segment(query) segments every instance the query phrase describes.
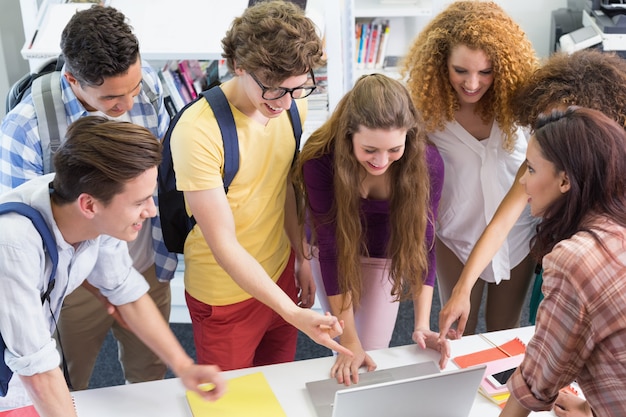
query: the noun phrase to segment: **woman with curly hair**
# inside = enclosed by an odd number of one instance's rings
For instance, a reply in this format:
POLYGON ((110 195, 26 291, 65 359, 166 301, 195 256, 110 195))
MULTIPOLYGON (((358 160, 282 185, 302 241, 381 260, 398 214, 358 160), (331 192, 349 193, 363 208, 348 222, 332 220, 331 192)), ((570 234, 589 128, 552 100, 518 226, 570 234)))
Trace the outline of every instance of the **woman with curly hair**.
MULTIPOLYGON (((551 56, 524 84, 516 93, 513 99, 519 122, 524 125, 533 126, 539 114, 553 108, 564 108, 570 105, 577 105, 595 109, 601 111, 626 129, 626 61, 614 54, 591 50, 581 50, 570 55, 562 53, 551 56)), ((472 251, 450 299, 441 311, 439 327, 442 332, 446 332, 454 322, 458 320, 457 330, 459 338, 465 326, 465 322, 469 309, 469 294, 480 273, 495 254, 527 203, 528 197, 523 186, 519 182, 515 181, 472 251)), ((541 297, 541 275, 538 275, 533 290, 529 312, 530 321, 534 323, 535 316, 541 297)), ((528 167, 523 162, 516 177, 521 177, 528 167)))
POLYGON ((406 89, 400 82, 379 74, 362 76, 341 101, 328 121, 306 141, 294 171, 294 178, 302 199, 301 224, 309 223, 314 254, 311 265, 321 303, 345 324, 340 344, 352 352, 352 357, 339 352, 330 376, 347 385, 358 382, 358 369, 363 366, 372 371, 377 366, 366 351, 388 347, 396 320, 399 300, 414 299, 415 321, 413 340, 423 348, 428 347, 441 351, 440 367, 444 367, 449 355, 449 343, 430 330, 429 320, 435 277, 434 226, 443 179, 443 162, 435 147, 427 142, 423 123, 406 89))
MULTIPOLYGON (((442 304, 448 300, 472 248, 515 178, 515 173, 523 161, 527 143, 525 135, 515 122, 512 100, 515 89, 532 74, 538 64, 532 46, 521 28, 494 2, 459 1, 450 5, 432 20, 415 40, 408 54, 404 69, 408 76, 407 84, 416 106, 425 120, 429 138, 439 149, 445 165, 445 177, 438 220, 436 245, 438 286, 442 304)), ((487 292, 486 325, 488 331, 518 327, 521 310, 534 267, 529 255, 529 241, 533 235, 535 222, 527 209, 517 220, 505 243, 488 267, 479 273, 482 281, 473 288, 471 295, 471 309, 465 332, 474 333, 485 282, 489 283, 487 292)))

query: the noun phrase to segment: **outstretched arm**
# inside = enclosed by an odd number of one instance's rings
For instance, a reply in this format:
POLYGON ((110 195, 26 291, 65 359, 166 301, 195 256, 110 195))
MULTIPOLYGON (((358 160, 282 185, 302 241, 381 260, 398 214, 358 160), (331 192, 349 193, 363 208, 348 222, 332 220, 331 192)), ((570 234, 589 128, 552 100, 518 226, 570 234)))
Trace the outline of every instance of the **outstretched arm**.
POLYGON ((242 289, 258 300, 274 310, 289 323, 293 325, 319 344, 348 355, 352 354, 332 339, 342 333, 341 325, 335 316, 323 316, 309 309, 303 309, 297 306, 274 282, 255 258, 247 252, 243 246, 239 243, 236 236, 234 219, 224 189, 220 187, 208 190, 185 192, 185 197, 209 247, 219 264, 242 289))
POLYGON ((513 227, 527 204, 527 197, 524 186, 520 184, 519 180, 526 170, 526 166, 524 162, 517 173, 514 183, 500 204, 494 215, 474 247, 453 290, 450 298, 440 312, 439 321, 440 337, 444 339, 448 335, 454 338, 460 338, 464 331, 470 309, 470 293, 479 276, 497 252, 505 240, 509 232, 513 227), (452 325, 458 321, 456 331, 450 331, 452 325))
POLYGON ((195 392, 208 400, 217 400, 226 390, 226 383, 219 373, 219 368, 211 365, 196 365, 191 357, 189 357, 169 327, 168 323, 164 320, 150 296, 145 294, 136 301, 118 306, 118 310, 132 331, 158 356, 166 363, 176 376, 180 377, 186 388, 195 392), (213 384, 214 388, 208 391, 202 390, 200 386, 208 383, 213 384))

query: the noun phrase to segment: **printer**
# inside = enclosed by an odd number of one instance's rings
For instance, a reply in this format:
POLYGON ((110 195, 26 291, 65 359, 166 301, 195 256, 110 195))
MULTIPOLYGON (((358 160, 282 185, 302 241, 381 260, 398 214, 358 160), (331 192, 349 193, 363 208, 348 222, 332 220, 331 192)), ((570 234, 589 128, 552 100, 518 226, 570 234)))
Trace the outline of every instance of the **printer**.
POLYGON ((582 27, 567 34, 561 36, 559 40, 559 50, 570 53, 582 49, 593 47, 606 51, 612 51, 616 52, 623 57, 626 57, 626 0, 587 0, 582 11, 582 27))

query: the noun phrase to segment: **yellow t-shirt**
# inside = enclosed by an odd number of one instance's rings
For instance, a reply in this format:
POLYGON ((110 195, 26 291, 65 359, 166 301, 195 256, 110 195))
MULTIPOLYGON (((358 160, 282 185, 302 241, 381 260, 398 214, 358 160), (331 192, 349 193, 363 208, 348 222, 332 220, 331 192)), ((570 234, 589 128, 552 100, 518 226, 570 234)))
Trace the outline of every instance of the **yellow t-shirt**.
MULTIPOLYGON (((286 193, 286 181, 295 150, 295 143, 292 126, 286 110, 279 118, 270 119, 265 127, 230 105, 236 123, 239 143, 239 169, 228 189, 227 197, 234 217, 237 238, 241 245, 258 261, 273 280, 277 281, 287 264, 290 252, 290 243, 284 229, 284 208, 286 193)), ((212 110, 204 99, 189 107, 181 117, 172 133, 171 140, 172 156, 177 178, 177 189, 184 191, 197 191, 223 187, 223 170, 224 152, 221 134, 212 110)), ((191 296, 209 305, 227 305, 239 302, 250 298, 217 263, 197 225, 196 225, 187 238, 185 245, 185 289, 191 296)), ((300 100, 298 106, 302 121, 307 111, 306 101, 300 100)))

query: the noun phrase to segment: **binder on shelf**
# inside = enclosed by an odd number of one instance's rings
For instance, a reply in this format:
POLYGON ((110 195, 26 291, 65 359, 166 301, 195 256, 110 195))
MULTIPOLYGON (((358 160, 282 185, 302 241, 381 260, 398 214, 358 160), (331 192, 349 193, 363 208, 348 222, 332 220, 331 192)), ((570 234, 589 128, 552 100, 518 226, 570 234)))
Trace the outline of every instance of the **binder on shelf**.
POLYGON ((175 107, 176 111, 180 111, 184 107, 185 103, 183 98, 179 92, 174 81, 173 77, 169 68, 163 68, 159 73, 162 85, 168 89, 169 95, 175 107))
POLYGON ((187 60, 182 60, 178 62, 178 71, 180 75, 185 87, 189 93, 191 100, 197 98, 198 94, 194 85, 194 79, 191 73, 191 69, 190 68, 187 60))
POLYGON ((384 67, 384 63, 388 42, 390 32, 390 28, 389 21, 385 20, 382 24, 380 40, 378 41, 379 45, 377 53, 377 57, 376 61, 375 68, 380 69, 384 67))
POLYGON ((361 27, 360 32, 360 37, 358 41, 358 51, 356 63, 358 68, 364 68, 364 62, 365 56, 367 52, 368 44, 370 33, 371 22, 369 20, 365 21, 359 19, 356 24, 361 27))
POLYGON ((369 69, 373 69, 375 68, 379 51, 380 41, 383 28, 382 24, 379 20, 374 20, 371 24, 372 27, 371 32, 370 39, 368 43, 368 50, 366 62, 365 67, 369 69))

